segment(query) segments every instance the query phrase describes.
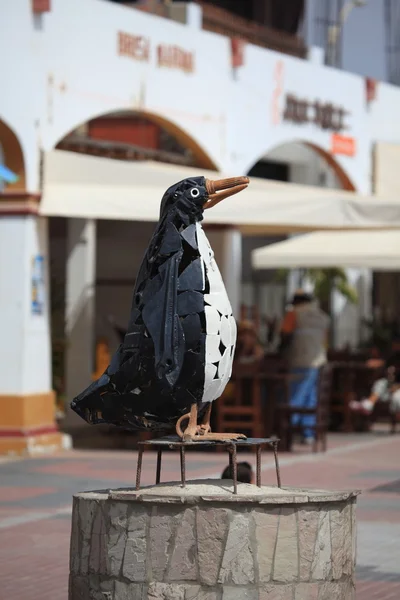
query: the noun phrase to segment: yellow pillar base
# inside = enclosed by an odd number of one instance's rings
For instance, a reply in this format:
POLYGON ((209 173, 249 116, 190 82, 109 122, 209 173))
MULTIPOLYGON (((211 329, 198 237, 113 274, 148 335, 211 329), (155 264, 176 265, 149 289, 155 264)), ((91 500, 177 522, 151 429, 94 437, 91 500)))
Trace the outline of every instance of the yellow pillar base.
POLYGON ((63 435, 59 432, 54 418, 55 408, 54 391, 40 394, 0 396, 0 455, 34 455, 55 452, 63 447, 63 435))

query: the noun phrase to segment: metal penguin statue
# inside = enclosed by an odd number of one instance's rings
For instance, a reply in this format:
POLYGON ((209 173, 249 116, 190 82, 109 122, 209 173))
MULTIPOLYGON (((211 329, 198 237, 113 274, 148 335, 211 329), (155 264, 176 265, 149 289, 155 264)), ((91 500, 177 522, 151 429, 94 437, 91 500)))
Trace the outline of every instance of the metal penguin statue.
POLYGON ((169 188, 162 198, 159 223, 147 250, 136 281, 129 324, 123 341, 111 359, 111 363, 102 376, 73 400, 70 407, 91 424, 109 423, 126 429, 156 431, 175 427, 178 434, 184 440, 215 440, 245 438, 242 434, 211 433, 210 420, 212 402, 221 396, 230 377, 236 341, 236 325, 229 300, 211 248, 201 225, 204 209, 211 208, 224 199, 245 189, 249 182, 247 177, 230 178, 214 181, 199 177, 186 179, 169 188), (186 429, 182 431, 183 423, 187 423, 186 429))

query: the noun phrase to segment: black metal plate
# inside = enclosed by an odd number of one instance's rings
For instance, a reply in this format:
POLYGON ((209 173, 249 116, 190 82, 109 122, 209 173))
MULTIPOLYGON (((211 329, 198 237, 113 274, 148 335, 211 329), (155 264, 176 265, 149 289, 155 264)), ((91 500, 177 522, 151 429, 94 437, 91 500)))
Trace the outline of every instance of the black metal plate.
POLYGON ((280 441, 278 438, 251 438, 236 440, 213 441, 213 440, 203 440, 184 442, 177 435, 172 435, 161 438, 137 442, 141 445, 166 446, 174 445, 179 446, 199 446, 206 447, 204 446, 226 445, 226 444, 246 447, 247 446, 258 446, 266 444, 274 444, 280 441))

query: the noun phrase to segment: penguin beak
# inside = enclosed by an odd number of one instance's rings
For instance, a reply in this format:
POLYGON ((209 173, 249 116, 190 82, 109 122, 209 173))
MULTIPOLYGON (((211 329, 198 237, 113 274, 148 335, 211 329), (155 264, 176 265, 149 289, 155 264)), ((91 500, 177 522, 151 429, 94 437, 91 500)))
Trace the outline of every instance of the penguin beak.
POLYGON ((216 180, 212 180, 206 179, 206 187, 208 194, 208 199, 204 206, 205 209, 210 208, 214 206, 224 199, 232 195, 236 194, 245 189, 246 189, 249 184, 249 178, 245 176, 238 177, 216 180))

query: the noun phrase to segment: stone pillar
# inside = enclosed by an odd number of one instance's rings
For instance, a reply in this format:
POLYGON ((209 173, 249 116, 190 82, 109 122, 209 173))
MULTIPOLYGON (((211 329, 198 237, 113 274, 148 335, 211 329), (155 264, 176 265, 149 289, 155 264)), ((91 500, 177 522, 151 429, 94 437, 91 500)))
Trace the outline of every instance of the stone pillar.
POLYGON ((68 219, 66 289, 66 344, 66 393, 67 399, 65 428, 72 433, 76 433, 76 428, 89 427, 85 422, 69 408, 70 401, 90 384, 94 367, 93 361, 94 357, 95 296, 96 252, 96 224, 95 220, 75 219, 68 219))
POLYGON ((238 496, 232 495, 232 481, 190 481, 184 489, 177 483, 147 487, 138 492, 127 490, 79 493, 74 497, 72 525, 69 600, 109 599, 113 600, 267 600, 272 597, 281 600, 351 600, 355 599, 356 501, 357 492, 339 492, 269 487, 258 488, 247 484, 238 484, 238 496))
POLYGON ((235 318, 239 319, 240 315, 242 272, 242 236, 239 230, 233 227, 228 226, 206 225, 205 231, 212 248, 225 285, 235 318))
POLYGON ((0 454, 16 455, 29 455, 52 451, 61 448, 64 440, 55 423, 55 398, 52 389, 51 364, 51 344, 48 267, 48 240, 47 219, 28 213, 37 211, 37 202, 29 202, 27 194, 21 194, 22 200, 17 209, 15 199, 11 196, 7 215, 7 196, 2 199, 0 207, 0 414, 0 454))

